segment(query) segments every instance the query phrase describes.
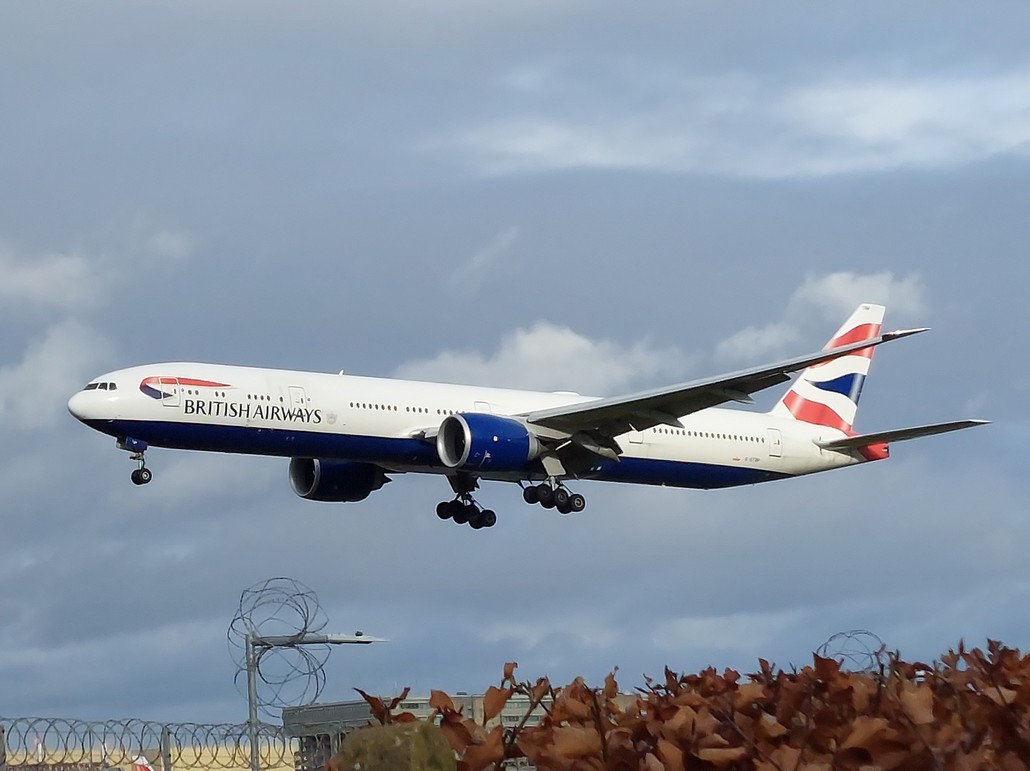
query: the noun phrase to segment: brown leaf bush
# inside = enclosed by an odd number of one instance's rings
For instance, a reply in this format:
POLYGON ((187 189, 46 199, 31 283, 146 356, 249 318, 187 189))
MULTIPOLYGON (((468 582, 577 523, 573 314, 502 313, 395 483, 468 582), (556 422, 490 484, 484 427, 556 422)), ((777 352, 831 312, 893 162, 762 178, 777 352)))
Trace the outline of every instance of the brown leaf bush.
MULTIPOLYGON (((620 696, 614 672, 599 689, 587 686, 581 678, 563 687, 553 687, 545 677, 532 682, 516 680, 516 664, 506 664, 500 685, 487 690, 481 722, 463 714, 446 694, 434 690, 431 703, 444 735, 457 755, 460 771, 481 771, 500 768, 505 760, 524 758, 541 770, 684 771, 691 769, 758 769, 762 771, 826 771, 956 769, 1030 770, 1030 657, 990 640, 986 651, 958 646, 932 665, 905 662, 896 655, 886 655, 878 672, 845 672, 838 661, 815 655, 811 666, 787 673, 760 659, 759 671, 744 677, 729 668, 719 675, 713 668, 682 676, 667 669, 662 680, 649 679, 633 696, 620 696), (529 707, 517 727, 489 726, 514 694, 529 698, 529 707), (546 713, 538 725, 528 725, 530 714, 539 708, 546 713)), ((363 693, 378 721, 386 723, 414 720, 410 713, 392 714, 401 698, 385 702, 363 693)))

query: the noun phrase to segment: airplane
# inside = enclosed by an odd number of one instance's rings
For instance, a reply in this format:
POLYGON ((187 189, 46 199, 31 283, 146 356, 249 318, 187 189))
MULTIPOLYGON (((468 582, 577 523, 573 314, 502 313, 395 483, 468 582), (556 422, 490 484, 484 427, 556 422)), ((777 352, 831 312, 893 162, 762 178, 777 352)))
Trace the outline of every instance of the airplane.
POLYGON ((69 399, 68 409, 80 422, 111 437, 137 464, 130 481, 143 486, 153 478, 144 456, 149 447, 290 457, 288 477, 294 492, 304 499, 327 502, 359 502, 401 473, 430 473, 446 476, 455 496, 436 507, 438 517, 478 529, 495 525, 496 512, 480 505, 473 496, 481 480, 514 482, 522 488, 523 501, 567 514, 584 510, 586 499, 566 486, 575 479, 706 489, 724 488, 792 477, 888 458, 890 443, 982 425, 984 420, 962 420, 861 434, 853 430, 858 403, 876 346, 926 331, 926 327, 880 333, 885 306, 868 303, 860 305, 821 351, 772 364, 622 396, 598 398, 567 392, 545 392, 199 363, 162 363, 121 369, 96 378, 69 399), (795 372, 802 372, 769 413, 722 407, 730 403, 753 404, 752 394, 789 381, 795 372))

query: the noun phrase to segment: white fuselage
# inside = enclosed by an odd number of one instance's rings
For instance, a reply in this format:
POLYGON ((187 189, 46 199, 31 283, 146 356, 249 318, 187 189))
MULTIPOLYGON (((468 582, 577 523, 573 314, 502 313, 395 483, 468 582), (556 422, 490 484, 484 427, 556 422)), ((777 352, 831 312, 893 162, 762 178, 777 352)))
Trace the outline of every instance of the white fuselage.
MULTIPOLYGON (((534 411, 581 403, 591 398, 579 395, 197 363, 165 363, 119 370, 100 377, 70 399, 69 410, 82 422, 108 435, 138 440, 152 446, 209 451, 346 460, 375 464, 387 471, 453 474, 457 471, 442 464, 433 437, 446 416, 465 412, 517 417, 534 411)), ((837 430, 762 413, 712 407, 681 418, 682 428, 664 425, 615 437, 622 452, 618 460, 600 459, 581 478, 698 488, 727 487, 810 473, 863 462, 860 453, 822 450, 815 442, 843 436, 837 430)), ((538 460, 516 470, 475 472, 479 478, 514 481, 543 479, 546 475, 538 460)))

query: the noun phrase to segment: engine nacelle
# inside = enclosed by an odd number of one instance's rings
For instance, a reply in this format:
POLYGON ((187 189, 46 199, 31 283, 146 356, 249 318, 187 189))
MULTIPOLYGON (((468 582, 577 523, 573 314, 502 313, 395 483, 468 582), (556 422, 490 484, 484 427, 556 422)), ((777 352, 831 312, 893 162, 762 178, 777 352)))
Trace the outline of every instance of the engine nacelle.
POLYGON ((329 502, 356 502, 365 499, 372 491, 377 490, 390 481, 383 469, 373 464, 356 462, 322 459, 294 458, 290 461, 289 476, 292 489, 298 496, 310 500, 329 502))
POLYGON ((538 456, 541 450, 538 440, 532 435, 524 424, 516 420, 483 413, 465 413, 446 417, 440 427, 437 438, 437 450, 442 463, 449 468, 464 468, 488 471, 513 471, 521 469, 525 464, 538 456))

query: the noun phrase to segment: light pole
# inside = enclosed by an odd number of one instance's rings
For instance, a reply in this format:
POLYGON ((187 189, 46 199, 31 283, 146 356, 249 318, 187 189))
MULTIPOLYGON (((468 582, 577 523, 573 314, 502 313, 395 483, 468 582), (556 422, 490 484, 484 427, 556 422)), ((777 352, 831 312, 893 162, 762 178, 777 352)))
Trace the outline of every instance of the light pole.
POLYGON ((307 645, 333 645, 352 644, 365 645, 386 640, 361 634, 349 635, 320 634, 306 633, 294 635, 261 635, 252 630, 246 633, 245 639, 249 710, 248 727, 251 754, 250 763, 251 771, 260 771, 260 762, 258 743, 258 724, 257 678, 258 662, 261 651, 279 647, 291 647, 307 645))

